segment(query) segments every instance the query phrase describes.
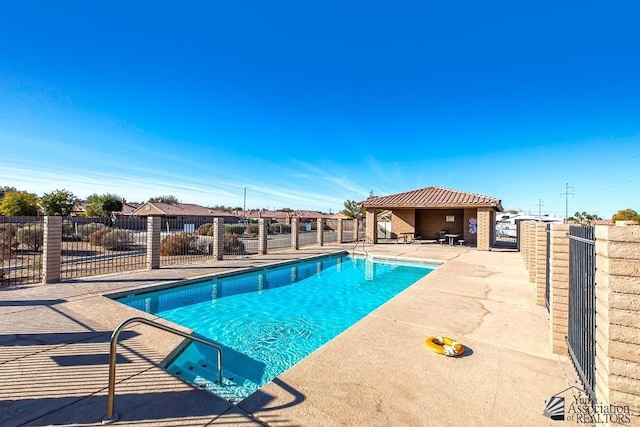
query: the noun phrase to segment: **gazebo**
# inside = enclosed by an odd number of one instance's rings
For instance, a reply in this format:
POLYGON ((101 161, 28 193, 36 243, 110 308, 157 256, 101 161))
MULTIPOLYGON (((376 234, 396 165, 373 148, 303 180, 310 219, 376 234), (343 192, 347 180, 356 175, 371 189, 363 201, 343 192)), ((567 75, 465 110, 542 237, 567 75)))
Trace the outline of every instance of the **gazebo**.
POLYGON ((390 237, 408 236, 412 239, 439 241, 444 235, 457 236, 456 240, 463 240, 465 244, 475 246, 480 250, 489 250, 495 242, 495 224, 496 212, 503 212, 501 200, 493 197, 433 186, 385 196, 372 197, 360 203, 366 210, 366 228, 367 240, 378 244, 379 215, 390 217, 390 237))

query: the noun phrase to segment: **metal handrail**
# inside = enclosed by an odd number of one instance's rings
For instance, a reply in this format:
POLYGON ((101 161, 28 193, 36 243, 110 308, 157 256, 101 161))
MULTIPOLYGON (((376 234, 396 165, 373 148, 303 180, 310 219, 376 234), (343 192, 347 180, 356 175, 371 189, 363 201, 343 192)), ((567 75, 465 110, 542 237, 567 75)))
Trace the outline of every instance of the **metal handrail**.
POLYGON ((110 343, 109 376, 109 381, 107 405, 107 416, 101 420, 103 424, 109 424, 117 421, 119 415, 114 411, 115 405, 115 384, 116 364, 117 344, 118 338, 122 330, 131 323, 143 323, 156 328, 181 336, 181 337, 207 345, 216 349, 218 353, 219 384, 223 385, 223 367, 222 348, 217 344, 211 341, 199 337, 193 336, 176 329, 153 321, 142 317, 135 317, 122 322, 113 332, 111 336, 110 343))

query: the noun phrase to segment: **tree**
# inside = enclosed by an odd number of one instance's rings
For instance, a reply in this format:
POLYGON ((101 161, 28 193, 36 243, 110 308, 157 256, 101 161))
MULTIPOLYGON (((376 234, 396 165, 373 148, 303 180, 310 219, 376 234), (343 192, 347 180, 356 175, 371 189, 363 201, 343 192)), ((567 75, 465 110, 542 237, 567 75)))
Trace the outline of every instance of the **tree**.
POLYGON ((171 195, 162 195, 164 196, 159 196, 150 198, 147 202, 156 203, 179 204, 179 200, 175 196, 171 195))
POLYGON ((4 186, 0 186, 0 201, 3 199, 4 195, 8 192, 17 192, 17 189, 14 187, 4 186))
POLYGON ((585 225, 589 224, 593 221, 597 220, 601 220, 603 219, 596 214, 587 214, 589 213, 583 211, 582 213, 578 212, 575 212, 573 216, 569 217, 568 220, 577 222, 585 225))
POLYGON ((359 206, 357 202, 352 200, 346 200, 344 203, 344 208, 345 208, 342 212, 346 215, 352 218, 356 218, 357 216, 361 216, 365 214, 366 212, 365 208, 359 206))
POLYGON ((39 211, 37 195, 24 191, 20 192, 16 191, 7 191, 4 195, 0 204, 0 215, 9 216, 37 216, 39 211))
POLYGON ((620 210, 615 214, 612 216, 611 221, 636 221, 640 222, 640 214, 634 210, 632 209, 623 209, 625 210, 620 210))
POLYGON ((122 197, 108 193, 103 195, 93 194, 88 197, 89 204, 85 207, 87 217, 110 217, 113 212, 120 212, 122 209, 122 205, 124 200, 122 197))
POLYGON ((70 191, 63 189, 61 190, 56 190, 50 193, 45 193, 40 199, 40 207, 44 215, 52 215, 69 216, 73 208, 80 200, 70 191))

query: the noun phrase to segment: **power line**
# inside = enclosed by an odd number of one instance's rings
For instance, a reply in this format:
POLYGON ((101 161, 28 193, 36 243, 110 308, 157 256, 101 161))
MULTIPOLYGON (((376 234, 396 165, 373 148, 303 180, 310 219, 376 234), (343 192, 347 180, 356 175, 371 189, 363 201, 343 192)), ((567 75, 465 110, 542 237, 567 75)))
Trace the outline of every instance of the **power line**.
POLYGON ((568 185, 570 184, 566 183, 565 193, 560 193, 560 195, 565 195, 565 222, 567 221, 568 215, 568 196, 570 195, 574 195, 573 191, 575 187, 568 185), (569 189, 573 190, 570 193, 569 190, 569 189))

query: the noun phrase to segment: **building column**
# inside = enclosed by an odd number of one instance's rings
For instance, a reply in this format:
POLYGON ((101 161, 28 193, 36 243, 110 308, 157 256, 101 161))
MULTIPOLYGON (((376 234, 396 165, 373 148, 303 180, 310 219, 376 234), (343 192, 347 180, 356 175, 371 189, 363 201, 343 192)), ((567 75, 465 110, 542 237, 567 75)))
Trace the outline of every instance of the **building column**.
POLYGON ((324 230, 325 220, 321 218, 320 218, 316 220, 317 230, 317 243, 320 247, 324 245, 324 230))
POLYGON ((265 219, 261 218, 257 220, 259 225, 258 240, 258 252, 261 256, 267 254, 267 228, 265 223, 265 219))
POLYGON ((557 223, 551 225, 551 244, 549 257, 550 269, 550 306, 549 313, 550 317, 549 322, 552 351, 557 354, 566 355, 568 354, 567 344, 565 339, 568 334, 568 315, 569 293, 569 239, 567 235, 569 231, 569 225, 557 223))
POLYGON ((291 248, 296 250, 299 249, 299 237, 298 222, 298 218, 293 218, 291 221, 291 248))
POLYGON ((547 247, 547 224, 540 222, 536 222, 534 227, 536 244, 536 257, 535 274, 536 296, 536 305, 546 306, 546 294, 547 272, 547 264, 548 260, 547 247))
MULTIPOLYGON (((377 245, 378 240, 377 231, 377 209, 373 208, 367 208, 366 212, 365 221, 365 233, 366 241, 377 245)), ((356 242, 357 240, 357 229, 356 232, 356 242)))
POLYGON ((147 267, 150 269, 159 269, 160 267, 161 232, 161 224, 162 220, 160 217, 150 216, 147 219, 147 267))
POLYGON ((339 243, 339 244, 343 242, 343 219, 338 219, 337 222, 337 243, 339 243))
POLYGON ((223 221, 219 218, 214 218, 212 227, 213 231, 213 253, 214 259, 218 260, 222 260, 224 255, 224 225, 223 221))
POLYGON ((492 208, 480 207, 479 206, 477 214, 477 250, 489 251, 491 247, 491 240, 492 242, 491 233, 492 228, 491 219, 491 214, 492 208))
POLYGON ((62 221, 62 216, 45 216, 44 221, 43 238, 42 283, 58 283, 61 279, 62 221))

